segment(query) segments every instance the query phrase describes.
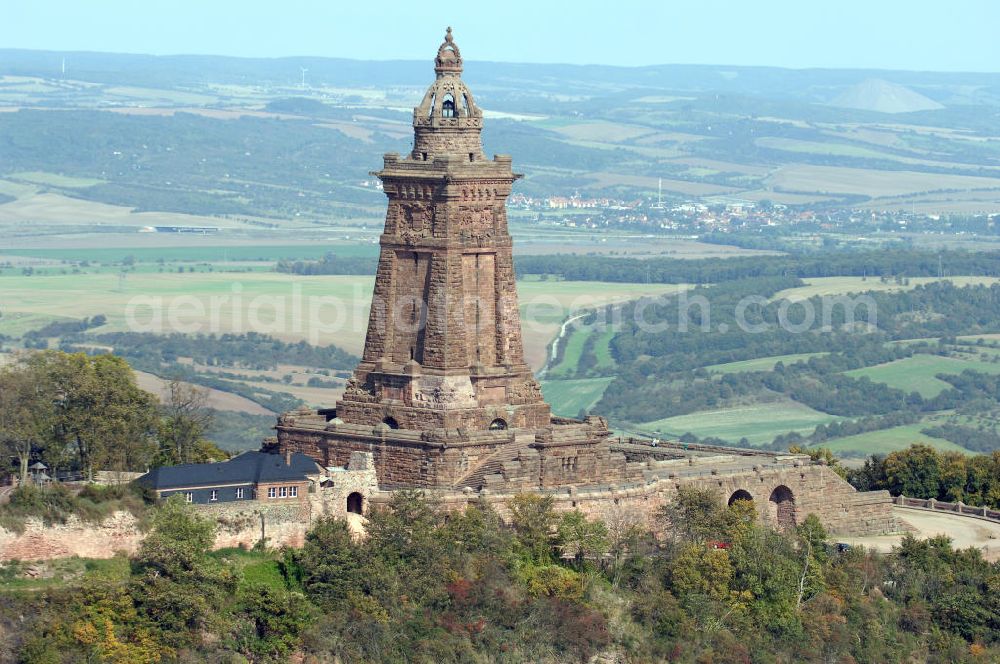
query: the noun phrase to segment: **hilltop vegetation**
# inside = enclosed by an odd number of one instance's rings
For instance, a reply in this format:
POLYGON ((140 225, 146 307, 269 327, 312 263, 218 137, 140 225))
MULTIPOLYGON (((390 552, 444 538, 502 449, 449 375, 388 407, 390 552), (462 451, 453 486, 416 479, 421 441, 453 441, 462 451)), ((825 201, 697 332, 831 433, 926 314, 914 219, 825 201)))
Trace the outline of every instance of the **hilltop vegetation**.
POLYGON ((39 593, 7 589, 16 568, 0 568, 0 620, 8 637, 0 647, 3 658, 32 661, 84 662, 286 661, 417 662, 578 662, 621 655, 635 661, 740 661, 985 662, 1000 657, 997 594, 992 590, 1000 570, 974 550, 955 551, 944 537, 921 542, 907 537, 892 554, 881 555, 858 548, 836 553, 814 516, 789 533, 773 532, 756 523, 752 506, 742 501, 723 509, 712 493, 685 489, 659 516, 659 525, 671 527, 670 538, 657 538, 624 519, 605 523, 576 512, 554 514, 550 499, 528 494, 515 498, 506 521, 483 502, 447 517, 418 493, 398 492, 387 506, 371 512, 365 540, 354 540, 346 523, 329 518, 316 523, 301 551, 209 553, 212 526, 174 498, 154 515, 152 531, 127 569, 117 564, 39 593))
POLYGON ((127 472, 145 471, 152 466, 226 458, 225 454, 203 438, 211 423, 202 392, 179 382, 171 383, 169 398, 161 405, 156 397, 138 388, 133 370, 123 358, 107 354, 89 356, 82 353, 69 354, 56 351, 42 351, 17 358, 15 362, 0 368, 0 448, 6 458, 16 459, 19 482, 27 485, 29 463, 43 459, 51 475, 70 474, 91 480, 97 470, 127 472))

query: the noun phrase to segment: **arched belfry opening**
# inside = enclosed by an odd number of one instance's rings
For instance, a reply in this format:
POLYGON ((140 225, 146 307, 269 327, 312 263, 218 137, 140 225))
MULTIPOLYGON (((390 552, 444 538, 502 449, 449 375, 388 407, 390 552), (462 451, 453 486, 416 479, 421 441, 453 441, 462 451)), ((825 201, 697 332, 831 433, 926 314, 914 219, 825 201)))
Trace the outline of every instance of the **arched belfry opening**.
POLYGON ((394 430, 399 429, 399 425, 396 419, 390 416, 383 419, 383 423, 389 428, 394 430))
POLYGON ((411 158, 415 160, 433 161, 434 157, 447 154, 469 156, 468 162, 485 161, 480 138, 483 120, 482 110, 477 106, 474 95, 462 79, 463 67, 462 56, 449 28, 434 60, 436 78, 427 90, 419 106, 414 109, 414 142, 411 158))
POLYGON ((797 525, 795 501, 793 492, 786 485, 779 485, 771 492, 768 505, 770 514, 775 524, 782 530, 787 530, 793 528, 797 525))
POLYGON ((456 105, 454 99, 451 95, 446 95, 442 103, 442 116, 446 118, 452 118, 456 116, 456 105))
POLYGON ((501 418, 496 418, 491 422, 489 426, 489 430, 495 431, 506 430, 508 426, 507 422, 501 418))
POLYGON ((361 493, 357 492, 352 492, 347 497, 346 504, 347 502, 347 512, 360 515, 363 514, 364 499, 361 493))
POLYGON ((736 502, 741 500, 753 502, 753 497, 747 490, 739 489, 732 494, 728 500, 727 505, 732 506, 736 502))

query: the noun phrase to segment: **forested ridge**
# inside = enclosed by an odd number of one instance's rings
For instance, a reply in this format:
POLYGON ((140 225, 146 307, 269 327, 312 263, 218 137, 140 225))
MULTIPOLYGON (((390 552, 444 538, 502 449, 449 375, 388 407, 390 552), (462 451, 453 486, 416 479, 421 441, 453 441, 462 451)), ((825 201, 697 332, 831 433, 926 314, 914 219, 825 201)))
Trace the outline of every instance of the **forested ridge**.
POLYGON ((959 335, 976 335, 1000 329, 1000 285, 959 287, 949 282, 933 282, 900 292, 872 292, 865 294, 868 304, 856 307, 830 306, 817 296, 793 305, 769 297, 799 282, 794 277, 766 277, 697 288, 685 295, 687 303, 702 296, 707 306, 687 306, 676 298, 624 306, 621 312, 622 327, 609 344, 618 362, 615 378, 594 410, 620 420, 639 422, 689 413, 717 406, 735 398, 782 395, 826 413, 846 417, 880 416, 940 411, 971 403, 996 402, 998 394, 975 380, 950 374, 939 377, 953 386, 933 398, 891 387, 864 377, 851 377, 843 372, 924 354, 948 355, 953 347, 943 344, 959 335), (788 363, 778 362, 773 370, 712 374, 702 367, 755 358, 812 353, 817 355, 788 363), (815 321, 808 331, 795 328, 808 308, 815 312, 815 321), (761 296, 740 311, 740 302, 751 296, 761 296), (900 345, 891 342, 910 339, 924 340, 900 345), (824 325, 820 311, 829 313, 824 325), (794 325, 782 324, 782 315, 794 325))
POLYGON ((518 274, 548 274, 571 280, 616 282, 685 283, 705 284, 749 278, 776 277, 797 277, 801 278, 834 276, 883 277, 935 277, 941 274, 995 276, 1000 275, 1000 254, 987 252, 975 253, 954 250, 930 251, 903 249, 884 249, 876 251, 857 251, 816 255, 716 258, 686 260, 666 257, 632 258, 615 256, 566 254, 517 256, 515 266, 518 274))

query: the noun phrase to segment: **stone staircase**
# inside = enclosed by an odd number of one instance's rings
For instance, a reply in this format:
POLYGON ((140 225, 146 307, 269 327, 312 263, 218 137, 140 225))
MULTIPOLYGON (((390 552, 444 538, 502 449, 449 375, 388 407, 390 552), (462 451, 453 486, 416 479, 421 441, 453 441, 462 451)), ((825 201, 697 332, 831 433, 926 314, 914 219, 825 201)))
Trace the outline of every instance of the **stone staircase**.
POLYGON ((457 488, 469 487, 475 489, 484 486, 486 477, 490 475, 502 473, 504 464, 515 461, 520 453, 526 449, 534 440, 534 434, 517 434, 513 443, 503 446, 496 452, 488 457, 484 461, 457 480, 453 485, 457 488))

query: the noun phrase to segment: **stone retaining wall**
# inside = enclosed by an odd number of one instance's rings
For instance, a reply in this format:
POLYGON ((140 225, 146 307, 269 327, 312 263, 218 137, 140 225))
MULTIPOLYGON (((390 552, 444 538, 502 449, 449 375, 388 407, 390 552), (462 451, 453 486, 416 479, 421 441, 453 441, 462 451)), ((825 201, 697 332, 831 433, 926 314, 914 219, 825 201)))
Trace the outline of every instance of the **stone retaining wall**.
MULTIPOLYGON (((541 492, 554 498, 556 511, 565 511, 578 509, 593 518, 600 518, 611 525, 625 521, 662 533, 662 521, 658 516, 659 510, 676 496, 677 490, 685 485, 714 491, 724 505, 739 490, 750 494, 762 522, 776 528, 782 527, 778 520, 779 504, 771 500, 773 492, 780 487, 788 488, 794 504, 785 508, 799 524, 811 513, 816 515, 832 535, 873 535, 895 533, 901 530, 892 512, 892 500, 886 491, 859 492, 825 465, 779 466, 772 468, 762 465, 752 472, 737 472, 727 475, 707 471, 698 476, 656 477, 642 482, 598 487, 573 487, 541 492)), ((462 509, 469 503, 483 498, 506 516, 506 503, 519 491, 515 489, 508 491, 427 491, 427 496, 447 509, 462 509)), ((373 505, 386 502, 392 494, 381 492, 372 498, 373 505)))
POLYGON ((84 523, 74 516, 69 518, 66 524, 44 525, 40 519, 27 519, 23 533, 13 532, 0 528, 0 561, 16 560, 46 560, 74 556, 94 558, 110 558, 120 551, 131 554, 136 552, 144 536, 139 530, 137 520, 130 512, 117 512, 99 524, 84 523))

